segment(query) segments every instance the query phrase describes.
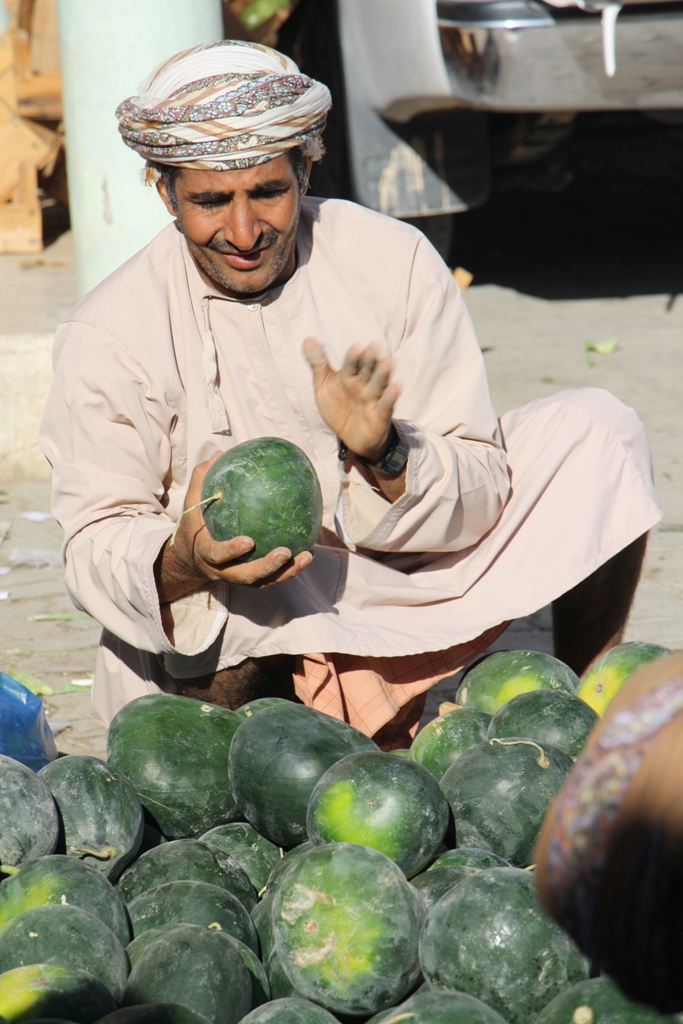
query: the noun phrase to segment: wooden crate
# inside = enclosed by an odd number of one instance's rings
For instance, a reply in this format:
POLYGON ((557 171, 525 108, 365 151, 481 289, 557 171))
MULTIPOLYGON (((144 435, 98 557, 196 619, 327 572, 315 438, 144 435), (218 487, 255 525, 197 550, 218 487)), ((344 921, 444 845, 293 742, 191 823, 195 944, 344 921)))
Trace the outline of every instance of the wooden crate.
POLYGON ((62 143, 58 122, 61 118, 61 81, 59 73, 56 17, 54 0, 5 0, 11 19, 9 29, 0 36, 0 253, 32 253, 42 250, 42 224, 38 185, 38 172, 49 175, 54 168, 62 143), (52 129, 46 122, 57 122, 52 129))
POLYGON ((43 247, 41 209, 38 194, 36 165, 30 162, 23 162, 20 168, 20 183, 11 201, 0 205, 0 253, 14 253, 19 254, 40 252, 43 247))

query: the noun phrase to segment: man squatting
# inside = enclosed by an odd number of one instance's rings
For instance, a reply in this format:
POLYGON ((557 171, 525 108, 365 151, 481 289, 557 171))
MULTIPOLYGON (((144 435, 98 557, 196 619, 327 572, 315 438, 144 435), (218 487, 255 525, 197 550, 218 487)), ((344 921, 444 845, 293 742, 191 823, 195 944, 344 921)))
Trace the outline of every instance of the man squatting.
POLYGON ((65 530, 66 581, 72 600, 103 625, 93 691, 93 712, 106 724, 128 700, 162 690, 232 707, 264 695, 283 695, 347 720, 387 748, 408 743, 417 726, 428 688, 481 653, 512 621, 552 602, 555 654, 579 673, 621 638, 640 571, 647 532, 659 519, 645 432, 634 412, 600 389, 565 391, 496 417, 472 324, 453 276, 420 231, 349 202, 306 197, 310 166, 323 155, 321 136, 331 101, 327 87, 304 76, 290 59, 262 45, 228 41, 194 48, 166 60, 116 112, 124 142, 146 159, 146 180, 154 183, 174 222, 80 301, 56 333, 55 376, 41 430, 41 446, 54 470, 53 513, 65 530), (247 536, 213 542, 198 508, 183 517, 173 546, 168 542, 178 517, 198 502, 203 476, 220 451, 265 434, 285 438, 304 449, 318 471, 324 498, 324 525, 313 551, 295 556, 282 547, 251 563, 238 561, 253 545, 247 536))

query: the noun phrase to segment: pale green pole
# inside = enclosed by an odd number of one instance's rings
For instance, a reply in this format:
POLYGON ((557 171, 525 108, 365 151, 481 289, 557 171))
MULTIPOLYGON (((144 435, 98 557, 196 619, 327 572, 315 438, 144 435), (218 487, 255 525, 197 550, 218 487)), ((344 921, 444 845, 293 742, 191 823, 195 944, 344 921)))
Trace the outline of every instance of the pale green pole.
POLYGON ((156 65, 178 51, 223 38, 221 0, 57 0, 70 210, 75 242, 79 292, 84 294, 153 238, 171 220, 155 191, 141 184, 142 158, 126 147, 119 136, 114 111, 122 99, 137 93, 138 86, 156 65))

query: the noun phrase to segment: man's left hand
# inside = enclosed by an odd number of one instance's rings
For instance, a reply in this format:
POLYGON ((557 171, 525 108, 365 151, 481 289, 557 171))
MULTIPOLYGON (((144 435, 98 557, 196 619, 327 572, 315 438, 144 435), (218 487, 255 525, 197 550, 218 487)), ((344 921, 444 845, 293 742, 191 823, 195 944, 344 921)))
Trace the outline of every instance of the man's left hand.
POLYGON ((356 345, 349 349, 340 370, 334 371, 328 362, 324 348, 316 339, 309 337, 303 342, 304 353, 313 370, 313 381, 317 405, 324 420, 351 452, 373 462, 381 462, 385 453, 391 429, 393 409, 401 388, 390 381, 391 359, 381 356, 378 344, 372 344, 364 349, 356 345))

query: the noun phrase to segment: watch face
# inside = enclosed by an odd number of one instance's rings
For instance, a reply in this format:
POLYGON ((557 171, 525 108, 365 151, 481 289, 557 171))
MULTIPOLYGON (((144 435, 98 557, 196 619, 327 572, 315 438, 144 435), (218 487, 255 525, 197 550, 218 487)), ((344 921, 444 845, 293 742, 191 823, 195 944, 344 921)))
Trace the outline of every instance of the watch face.
POLYGON ((382 466, 382 470, 386 473, 396 473, 403 469, 409 454, 408 450, 403 444, 399 444, 389 452, 383 461, 382 466))

